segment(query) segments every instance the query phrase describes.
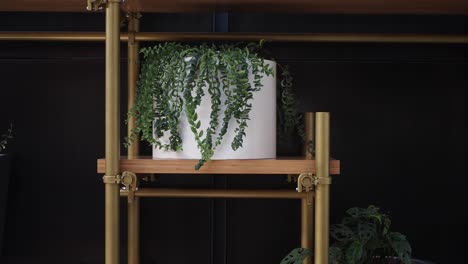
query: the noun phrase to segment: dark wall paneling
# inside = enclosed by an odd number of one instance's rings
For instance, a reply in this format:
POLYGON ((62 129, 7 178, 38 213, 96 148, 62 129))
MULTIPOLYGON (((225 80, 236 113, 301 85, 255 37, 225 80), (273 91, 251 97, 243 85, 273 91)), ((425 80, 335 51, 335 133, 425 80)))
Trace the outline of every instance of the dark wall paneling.
POLYGON ((467 20, 467 16, 445 16, 437 15, 425 16, 403 15, 316 15, 296 14, 292 15, 278 14, 242 14, 238 13, 229 15, 230 31, 237 32, 304 32, 347 33, 415 33, 438 34, 463 34, 468 32, 466 26, 467 20))
POLYGON ((300 200, 265 200, 261 199, 251 200, 243 200, 228 200, 228 214, 227 221, 228 231, 226 236, 228 249, 227 253, 228 263, 232 264, 253 263, 279 263, 282 258, 293 248, 300 246, 300 213, 300 200))
MULTIPOLYGON (((1 31, 99 31, 101 32, 105 31, 105 17, 104 13, 97 13, 93 12, 83 13, 41 13, 7 12, 0 12, 0 19, 1 31)), ((142 14, 140 30, 146 32, 157 31, 168 31, 172 32, 183 31, 187 32, 196 31, 211 31, 212 27, 212 14, 142 14)))
POLYGON ((105 17, 104 13, 89 12, 85 13, 44 13, 16 12, 0 12, 0 30, 3 31, 105 31, 105 17))
POLYGON ((463 171, 457 164, 463 164, 463 150, 459 147, 453 147, 461 140, 463 104, 458 98, 463 96, 467 84, 465 74, 468 69, 468 64, 454 64, 436 63, 428 64, 398 63, 300 62, 294 62, 291 67, 296 76, 296 83, 308 84, 308 91, 302 89, 297 92, 304 110, 313 111, 325 109, 332 111, 332 154, 342 161, 342 174, 335 178, 332 191, 332 222, 338 221, 345 209, 356 205, 363 206, 374 204, 379 205, 391 214, 395 228, 407 234, 413 245, 415 256, 422 258, 427 258, 443 263, 446 258, 463 258, 461 251, 448 251, 447 244, 457 247, 462 244, 456 234, 458 229, 462 229, 461 212, 457 208, 463 207, 464 180, 462 176, 463 171), (435 180, 442 175, 452 175, 460 185, 435 180), (426 234, 429 230, 434 239, 428 242, 426 234))
POLYGON ((77 259, 86 256, 100 256, 95 250, 102 247, 103 238, 100 231, 103 227, 102 216, 103 204, 102 187, 95 173, 95 158, 102 156, 104 128, 102 124, 104 111, 101 101, 103 90, 95 88, 105 84, 98 76, 102 73, 103 65, 101 61, 52 61, 6 60, 1 59, 0 64, 3 82, 2 89, 2 101, 7 102, 1 104, 2 122, 13 121, 15 126, 14 157, 14 173, 10 188, 6 252, 11 255, 26 256, 48 256, 57 253, 59 258, 67 256, 77 259), (80 77, 76 72, 81 72, 81 76, 95 76, 91 78, 80 77))
POLYGON ((194 32, 198 31, 203 32, 208 32, 212 31, 213 27, 212 14, 160 14, 144 13, 141 18, 141 31, 144 32, 194 32))
MULTIPOLYGON (((293 72, 301 111, 332 111, 332 154, 342 161, 342 175, 336 177, 332 186, 332 222, 336 222, 348 207, 375 204, 392 214, 395 229, 407 234, 413 246, 416 257, 430 259, 438 263, 465 263, 462 246, 464 195, 464 90, 467 85, 468 59, 466 46, 454 45, 314 44, 285 44, 273 43, 266 46, 281 64, 289 64, 293 72)), ((104 156, 104 43, 76 43, 0 42, 0 131, 11 121, 15 122, 14 161, 14 176, 11 182, 4 256, 14 263, 36 263, 42 260, 48 263, 102 263, 104 256, 104 195, 102 181, 95 171, 96 158, 104 156)), ((299 245, 299 203, 295 201, 265 200, 226 200, 223 211, 215 211, 215 201, 207 199, 148 199, 142 201, 142 263, 277 263, 286 252, 299 245)), ((228 14, 230 31, 366 32, 465 33, 466 17, 454 16, 301 16, 228 14)), ((99 14, 5 14, 0 14, 0 30, 72 30, 103 31, 103 16, 99 14)), ((191 188, 217 186, 221 188, 295 188, 279 176, 229 176, 225 178, 206 176, 161 175, 155 186, 179 186, 191 188)), ((213 16, 209 14, 191 15, 143 15, 142 31, 213 31, 213 16)), ((122 258, 125 258, 125 199, 122 199, 122 258)), ((126 76, 122 75, 122 110, 126 107, 126 76)), ((121 61, 123 74, 127 70, 125 57, 121 61)), ((290 153, 298 152, 296 147, 284 151, 290 153)), ((123 57, 127 46, 122 45, 123 57)), ((151 149, 146 147, 144 152, 149 154, 151 149)), ((122 121, 122 131, 127 131, 122 121)))
MULTIPOLYGON (((87 43, 1 42, 0 47, 0 66, 3 82, 1 100, 7 102, 0 105, 1 123, 11 120, 15 123, 15 173, 11 185, 8 219, 7 244, 4 250, 6 257, 15 263, 19 260, 54 263, 102 263, 104 258, 104 197, 102 181, 96 173, 96 159, 104 156, 104 43, 87 43)), ((175 263, 187 263, 194 258, 209 264, 212 253, 211 243, 212 209, 210 200, 149 199, 142 202, 142 257, 143 263, 166 262, 169 258, 175 263)), ((1 14, 1 30, 65 30, 102 31, 104 23, 100 14, 86 18, 81 14, 62 15, 58 14, 1 14), (24 26, 37 21, 34 27, 24 26), (84 22, 77 28, 76 21, 84 22)), ((198 15, 192 20, 180 21, 181 17, 165 15, 146 25, 144 29, 150 31, 176 31, 181 23, 187 25, 185 31, 211 31, 211 15, 198 15)), ((162 175, 158 183, 161 186, 209 187, 212 181, 211 176, 192 177, 184 176, 170 177, 162 175)), ((122 54, 122 109, 126 108, 126 44, 121 45, 122 54)), ((122 199, 121 211, 122 239, 122 259, 126 258, 126 201, 122 199)), ((124 121, 121 126, 122 138, 126 130, 124 121)), ((144 146, 144 153, 149 154, 150 148, 144 146)), ((126 115, 124 109, 121 116, 125 121, 126 115)))

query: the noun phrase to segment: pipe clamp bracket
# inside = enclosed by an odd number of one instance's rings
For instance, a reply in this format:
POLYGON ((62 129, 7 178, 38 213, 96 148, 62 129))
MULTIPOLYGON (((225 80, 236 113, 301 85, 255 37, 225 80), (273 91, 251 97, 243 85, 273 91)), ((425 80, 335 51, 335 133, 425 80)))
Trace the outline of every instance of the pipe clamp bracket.
POLYGON ((107 184, 120 184, 121 182, 121 176, 119 175, 112 176, 108 175, 104 175, 102 178, 104 183, 107 184))
POLYGON ((310 173, 304 173, 300 174, 297 180, 297 185, 298 185, 296 189, 299 193, 303 191, 308 192, 312 191, 313 188, 319 185, 329 185, 333 182, 332 181, 331 177, 319 177, 310 173))
POLYGON ((331 185, 332 183, 332 178, 330 177, 320 177, 314 176, 315 180, 315 185, 331 185))
POLYGON ((107 2, 104 0, 87 0, 87 5, 86 9, 89 11, 99 11, 97 10, 102 9, 102 6, 107 2))
POLYGON ((124 0, 87 0, 87 5, 86 9, 89 11, 96 11, 101 10, 104 6, 105 4, 110 3, 120 3, 126 1, 124 0))
POLYGON ((135 193, 138 189, 138 178, 135 173, 127 171, 125 171, 122 173, 121 182, 125 187, 125 188, 128 192, 128 203, 132 203, 133 202, 135 197, 135 193))
POLYGON ((313 187, 315 184, 314 180, 313 176, 314 177, 312 173, 303 173, 299 175, 297 181, 297 189, 295 189, 299 192, 304 192, 302 191, 308 192, 312 191, 313 187))

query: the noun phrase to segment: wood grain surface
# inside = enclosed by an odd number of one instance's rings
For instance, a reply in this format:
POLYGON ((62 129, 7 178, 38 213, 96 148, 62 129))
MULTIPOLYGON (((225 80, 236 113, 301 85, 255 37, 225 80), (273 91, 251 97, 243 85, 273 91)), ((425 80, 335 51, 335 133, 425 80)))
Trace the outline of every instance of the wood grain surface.
MULTIPOLYGON (((215 160, 207 162, 198 172, 194 168, 198 160, 154 160, 150 157, 141 157, 134 159, 122 158, 120 162, 121 171, 130 171, 136 173, 154 173, 177 174, 298 174, 306 172, 315 172, 315 160, 307 160, 301 157, 292 157, 272 159, 246 160, 215 160)), ((336 160, 330 160, 330 174, 336 175, 340 173, 340 161, 336 160)), ((97 163, 97 173, 105 173, 105 159, 99 159, 97 163)))

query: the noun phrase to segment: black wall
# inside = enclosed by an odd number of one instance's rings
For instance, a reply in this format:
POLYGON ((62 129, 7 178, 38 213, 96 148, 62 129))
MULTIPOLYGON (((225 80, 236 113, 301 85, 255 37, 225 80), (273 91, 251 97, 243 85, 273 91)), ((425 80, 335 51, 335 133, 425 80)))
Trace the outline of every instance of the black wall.
MULTIPOLYGON (((463 243, 464 225, 464 90, 467 85, 468 60, 465 45, 372 44, 273 44, 267 46, 280 62, 290 64, 294 74, 301 111, 332 111, 332 155, 342 161, 342 174, 334 179, 332 187, 332 222, 336 222, 348 207, 376 204, 392 216, 394 229, 406 234, 412 244, 415 257, 432 260, 437 263, 464 263, 463 243)), ((74 43, 0 42, 0 131, 5 129, 11 120, 15 126, 15 140, 11 147, 14 157, 13 177, 11 181, 7 218, 6 245, 0 263, 36 263, 42 260, 51 263, 102 263, 104 258, 104 190, 101 178, 96 173, 96 159, 104 156, 104 43, 74 43)), ((145 263, 278 263, 290 249, 299 246, 299 206, 296 201, 171 199, 142 200, 142 258, 145 263)), ((466 17, 410 16, 308 16, 229 14, 230 31, 447 33, 466 34, 466 17)), ((36 14, 0 13, 0 30, 57 30, 102 31, 105 27, 103 14, 36 14)), ((284 177, 252 176, 178 176, 162 175, 156 186, 168 186, 235 188, 294 188, 284 182, 284 177)), ((143 15, 141 31, 212 31, 214 27, 212 14, 193 15, 143 15)), ((125 247, 125 200, 122 200, 122 246, 125 247)), ((122 109, 126 107, 126 75, 122 79, 122 109)), ((126 72, 126 61, 123 55, 122 72, 126 72)), ((121 53, 127 53, 124 44, 121 53)))

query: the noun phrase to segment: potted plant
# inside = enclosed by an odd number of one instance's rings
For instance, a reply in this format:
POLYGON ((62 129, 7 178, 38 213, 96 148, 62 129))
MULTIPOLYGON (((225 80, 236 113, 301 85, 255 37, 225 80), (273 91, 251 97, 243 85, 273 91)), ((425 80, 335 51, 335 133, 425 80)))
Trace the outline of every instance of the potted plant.
POLYGON ((346 215, 342 220, 340 224, 333 225, 330 230, 330 234, 334 242, 330 248, 330 259, 333 264, 347 263, 378 264, 376 263, 389 264, 396 263, 411 264, 411 247, 405 236, 400 233, 390 231, 391 221, 389 217, 385 214, 380 212, 379 208, 372 205, 366 208, 361 208, 355 207, 346 211, 346 215))
MULTIPOLYGON (((411 247, 405 236, 400 233, 390 231, 391 221, 387 215, 380 212, 379 208, 372 205, 366 208, 361 208, 355 207, 346 211, 346 216, 342 219, 341 223, 331 226, 330 231, 330 235, 333 241, 329 251, 329 264, 411 264, 411 247)), ((310 253, 304 249, 298 248, 292 251, 284 258, 281 264, 300 264, 310 253)))
POLYGON ((11 165, 11 155, 5 152, 10 140, 13 139, 13 127, 14 126, 10 125, 6 132, 0 136, 0 183, 1 181, 0 188, 0 253, 3 245, 3 234, 6 217, 6 206, 8 191, 8 187, 10 175, 11 165))
POLYGON ((126 141, 131 142, 137 136, 153 145, 153 158, 198 159, 197 170, 209 159, 259 159, 276 157, 276 62, 264 59, 258 54, 263 42, 259 44, 189 45, 177 43, 166 43, 142 49, 143 58, 140 77, 137 88, 136 103, 128 114, 136 119, 136 126, 126 141))

